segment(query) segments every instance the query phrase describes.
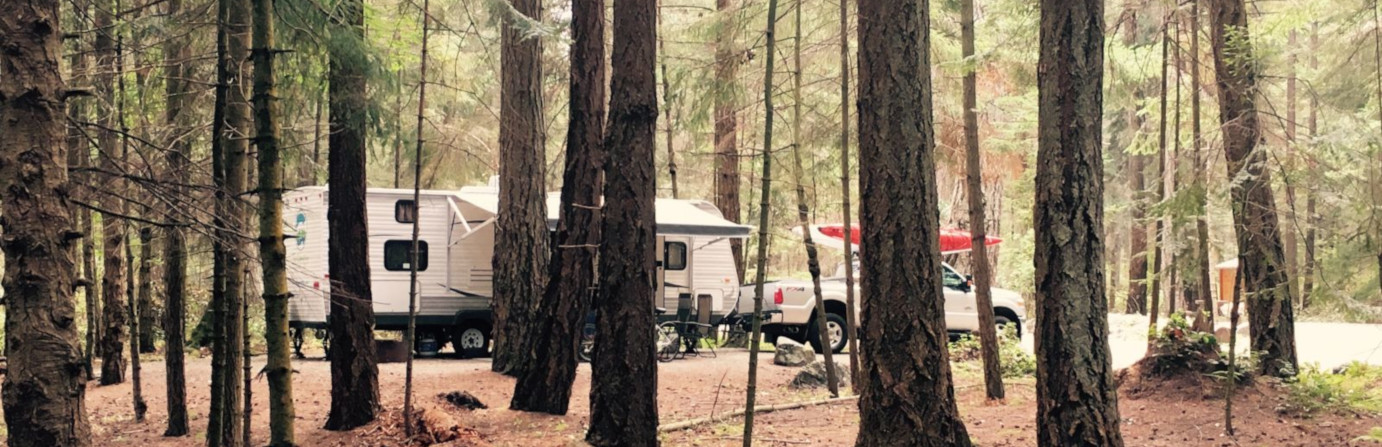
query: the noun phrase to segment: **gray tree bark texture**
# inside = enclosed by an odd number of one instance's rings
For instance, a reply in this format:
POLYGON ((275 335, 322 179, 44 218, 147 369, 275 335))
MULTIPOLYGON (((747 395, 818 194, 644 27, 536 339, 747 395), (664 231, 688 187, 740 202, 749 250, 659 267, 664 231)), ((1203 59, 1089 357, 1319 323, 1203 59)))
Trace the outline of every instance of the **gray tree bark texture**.
MULTIPOLYGON (((372 329, 374 325, 366 204, 366 181, 367 121, 364 112, 367 107, 365 62, 357 52, 343 50, 330 55, 328 166, 328 218, 329 234, 328 250, 329 274, 332 279, 330 316, 331 406, 325 428, 329 430, 350 430, 375 420, 379 406, 378 370, 372 329)), ((343 1, 340 22, 335 24, 336 30, 355 39, 364 39, 364 5, 362 0, 343 1)))
POLYGON ((1260 353, 1259 373, 1276 376, 1293 376, 1297 368, 1292 291, 1289 287, 1284 253, 1266 151, 1257 146, 1262 138, 1255 102, 1258 75, 1253 51, 1248 37, 1247 14, 1243 0, 1214 0, 1210 3, 1211 35, 1218 91, 1223 144, 1226 155, 1235 233, 1242 262, 1239 267, 1248 307, 1250 344, 1253 351, 1260 353))
MULTIPOLYGON (((501 42, 501 100, 499 142, 499 211, 497 217, 492 265, 493 269, 494 345, 492 371, 513 376, 521 375, 533 362, 531 331, 536 324, 535 306, 545 291, 550 253, 545 190, 545 124, 542 89, 542 45, 539 38, 525 35, 513 17, 505 19, 501 42)), ((514 12, 533 20, 541 20, 543 16, 542 0, 510 0, 514 12)))
POLYGON ((861 265, 868 273, 862 277, 860 342, 860 422, 856 446, 970 446, 969 436, 957 412, 946 344, 948 340, 944 319, 935 156, 929 48, 930 9, 927 0, 859 0, 858 117, 861 212, 861 265))
POLYGON ((572 43, 571 47, 569 121, 561 200, 561 213, 549 264, 550 280, 542 297, 532 336, 535 364, 520 375, 510 405, 512 409, 562 415, 567 413, 578 361, 576 356, 595 284, 595 268, 600 240, 600 207, 603 184, 605 93, 605 0, 577 0, 572 3, 572 43))
POLYGON ((72 254, 82 239, 72 226, 70 206, 64 198, 68 180, 67 149, 64 143, 66 112, 64 104, 65 88, 60 70, 61 45, 60 2, 55 0, 0 3, 0 36, 5 36, 5 50, 0 56, 0 128, 0 201, 3 205, 0 222, 5 231, 0 242, 5 258, 3 281, 6 299, 4 333, 8 368, 3 380, 3 409, 10 447, 90 446, 90 433, 84 402, 86 371, 78 336, 73 288, 77 269, 72 254))
POLYGON ((613 38, 608 126, 604 139, 608 156, 605 172, 601 254, 598 261, 599 291, 595 301, 597 332, 592 371, 590 426, 585 440, 594 446, 657 446, 657 376, 653 334, 655 319, 650 301, 659 288, 655 283, 655 195, 654 134, 658 113, 655 76, 656 0, 622 0, 614 4, 613 38))
POLYGON ((1038 445, 1045 446, 1094 445, 1116 447, 1122 444, 1109 341, 1105 293, 1103 219, 1102 93, 1104 61, 1103 0, 1042 0, 1041 7, 1040 55, 1038 64, 1039 120, 1034 222, 1035 229, 1037 400, 1038 445))

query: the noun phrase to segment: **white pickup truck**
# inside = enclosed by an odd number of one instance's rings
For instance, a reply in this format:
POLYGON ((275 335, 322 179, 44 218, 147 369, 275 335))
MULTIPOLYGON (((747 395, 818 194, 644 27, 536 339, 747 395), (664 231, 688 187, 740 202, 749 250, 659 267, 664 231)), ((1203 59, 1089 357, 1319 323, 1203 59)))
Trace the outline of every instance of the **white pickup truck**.
MULTIPOLYGON (((808 343, 819 352, 821 351, 815 315, 815 298, 811 280, 780 280, 764 283, 764 310, 769 313, 762 327, 766 341, 775 344, 778 337, 784 336, 802 343, 808 343)), ((953 334, 977 330, 979 326, 975 294, 970 279, 947 264, 943 264, 946 328, 953 334)), ((839 352, 843 350, 847 342, 845 338, 846 305, 845 282, 841 273, 834 278, 820 280, 825 304, 827 324, 832 351, 839 352)), ((1023 298, 1016 292, 995 287, 991 289, 996 322, 999 326, 1017 324, 1017 332, 1021 337, 1025 306, 1023 298)), ((741 290, 738 309, 741 314, 752 314, 756 285, 745 285, 741 290)), ((855 296, 859 300, 859 286, 856 279, 855 296)))

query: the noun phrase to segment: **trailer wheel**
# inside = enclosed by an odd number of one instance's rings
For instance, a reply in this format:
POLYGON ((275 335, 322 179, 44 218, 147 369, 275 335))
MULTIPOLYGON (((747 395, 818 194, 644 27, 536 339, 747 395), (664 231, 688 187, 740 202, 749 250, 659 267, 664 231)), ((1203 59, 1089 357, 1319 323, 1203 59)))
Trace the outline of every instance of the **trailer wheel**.
POLYGON ((454 348, 457 352, 465 357, 483 357, 489 355, 489 348, 490 340, 488 326, 473 322, 468 322, 460 324, 452 340, 454 348))

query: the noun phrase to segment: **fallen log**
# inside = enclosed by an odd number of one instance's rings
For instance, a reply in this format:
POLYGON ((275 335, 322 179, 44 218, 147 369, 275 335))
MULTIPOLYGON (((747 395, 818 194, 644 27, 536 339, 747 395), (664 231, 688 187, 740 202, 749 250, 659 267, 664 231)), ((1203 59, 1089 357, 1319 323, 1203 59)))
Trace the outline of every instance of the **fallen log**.
MULTIPOLYGON (((725 420, 743 416, 745 412, 742 408, 717 415, 660 425, 657 430, 661 432, 671 432, 689 429, 700 425, 719 422, 725 420)), ((772 405, 755 406, 754 414, 759 414, 785 410, 857 400, 858 395, 818 400, 772 405)))

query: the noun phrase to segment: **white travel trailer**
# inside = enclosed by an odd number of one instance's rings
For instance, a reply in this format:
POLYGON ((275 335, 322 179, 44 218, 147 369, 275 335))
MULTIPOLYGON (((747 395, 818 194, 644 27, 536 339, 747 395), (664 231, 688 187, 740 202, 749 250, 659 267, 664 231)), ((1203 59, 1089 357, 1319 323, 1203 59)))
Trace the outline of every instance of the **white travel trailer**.
MULTIPOLYGON (((414 204, 412 190, 372 188, 367 190, 367 216, 369 227, 369 257, 373 305, 377 329, 396 330, 407 327, 412 221, 419 218, 419 257, 417 317, 418 339, 434 338, 439 346, 454 340, 457 352, 485 353, 490 341, 492 263, 495 218, 498 210, 498 188, 489 187, 466 187, 458 191, 426 190, 420 193, 420 203, 414 204)), ((748 237, 751 227, 724 220, 719 210, 705 201, 656 199, 659 267, 658 275, 662 280, 653 305, 676 310, 679 295, 697 296, 698 312, 708 311, 714 321, 734 311, 739 297, 739 285, 729 240, 748 237)), ((285 234, 294 237, 286 242, 290 293, 289 320, 293 329, 324 328, 330 315, 327 239, 327 187, 316 186, 297 189, 285 194, 285 234)), ((549 228, 556 228, 560 198, 549 193, 547 204, 549 228)))

